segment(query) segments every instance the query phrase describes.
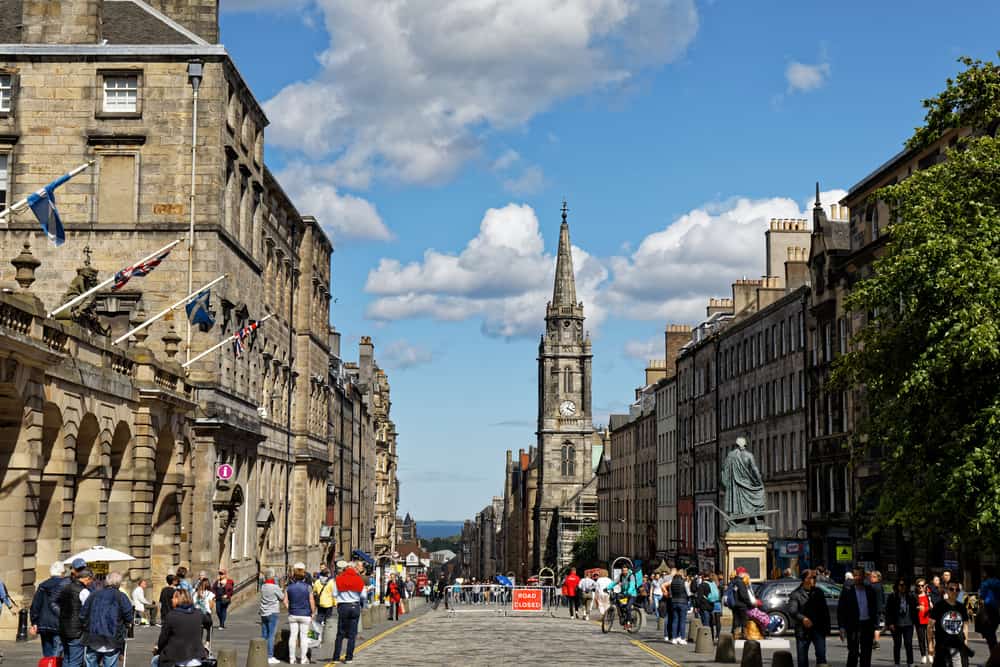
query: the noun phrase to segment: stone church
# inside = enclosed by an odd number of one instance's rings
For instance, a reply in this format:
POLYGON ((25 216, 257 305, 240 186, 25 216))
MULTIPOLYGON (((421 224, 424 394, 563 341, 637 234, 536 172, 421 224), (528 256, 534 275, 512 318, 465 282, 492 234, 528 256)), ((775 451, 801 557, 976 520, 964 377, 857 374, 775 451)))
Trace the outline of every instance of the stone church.
POLYGON ((595 450, 599 455, 601 439, 592 422, 592 350, 589 334, 584 330, 584 305, 577 300, 566 204, 563 208, 552 300, 546 305, 546 328, 539 345, 538 364, 538 404, 537 443, 532 464, 536 480, 529 541, 529 551, 534 572, 545 566, 559 570, 571 561, 572 547, 581 529, 597 520, 596 485, 594 470, 595 450))

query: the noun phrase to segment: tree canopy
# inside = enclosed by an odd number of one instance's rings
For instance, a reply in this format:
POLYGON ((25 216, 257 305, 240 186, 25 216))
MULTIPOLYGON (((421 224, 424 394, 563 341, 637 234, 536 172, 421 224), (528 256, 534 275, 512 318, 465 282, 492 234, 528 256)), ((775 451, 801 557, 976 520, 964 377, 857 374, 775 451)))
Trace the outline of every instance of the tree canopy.
POLYGON ((947 537, 968 547, 979 545, 1000 551, 1000 141, 993 134, 1000 118, 1000 71, 991 63, 961 59, 968 66, 940 95, 924 103, 928 110, 926 125, 916 131, 910 145, 923 146, 953 127, 970 127, 974 134, 949 151, 945 160, 875 194, 893 212, 885 254, 875 262, 873 275, 858 284, 847 299, 848 310, 876 315, 856 336, 852 350, 838 361, 835 377, 845 386, 863 387, 868 414, 860 428, 862 448, 879 448, 883 483, 879 487, 872 527, 901 526, 918 535, 947 537))

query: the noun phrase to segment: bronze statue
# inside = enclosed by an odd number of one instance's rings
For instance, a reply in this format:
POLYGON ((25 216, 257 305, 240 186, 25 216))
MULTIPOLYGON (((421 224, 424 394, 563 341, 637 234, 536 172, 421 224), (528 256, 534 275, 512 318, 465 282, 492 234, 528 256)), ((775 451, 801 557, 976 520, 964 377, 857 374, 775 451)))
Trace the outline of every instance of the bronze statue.
POLYGON ((739 436, 736 440, 736 446, 727 456, 722 467, 721 481, 725 492, 725 513, 730 524, 730 529, 738 531, 752 531, 764 529, 763 518, 765 512, 765 496, 763 480, 752 453, 746 450, 747 442, 745 438, 739 436))

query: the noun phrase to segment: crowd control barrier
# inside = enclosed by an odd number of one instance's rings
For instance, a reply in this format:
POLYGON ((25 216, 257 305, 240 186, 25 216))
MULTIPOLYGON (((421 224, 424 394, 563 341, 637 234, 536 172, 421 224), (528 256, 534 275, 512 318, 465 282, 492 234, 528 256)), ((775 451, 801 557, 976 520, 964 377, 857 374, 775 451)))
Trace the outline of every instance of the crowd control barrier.
POLYGON ((487 613, 499 616, 528 615, 540 614, 554 616, 562 603, 560 589, 554 586, 533 586, 529 585, 507 586, 496 584, 478 584, 474 585, 453 585, 448 588, 448 611, 450 615, 461 613, 487 613))

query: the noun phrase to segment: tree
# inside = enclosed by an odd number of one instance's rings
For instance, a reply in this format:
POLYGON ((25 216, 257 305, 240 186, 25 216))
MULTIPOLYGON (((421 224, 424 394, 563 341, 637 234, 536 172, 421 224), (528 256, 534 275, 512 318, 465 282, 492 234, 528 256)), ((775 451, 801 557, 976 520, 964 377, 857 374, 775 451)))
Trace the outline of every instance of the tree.
POLYGON ((574 543, 572 550, 573 563, 579 572, 589 568, 595 567, 599 564, 598 557, 598 526, 591 524, 583 527, 574 543))
POLYGON ((898 526, 927 537, 948 537, 966 547, 1000 550, 1000 252, 1000 140, 993 135, 1000 120, 1000 71, 991 63, 961 59, 969 67, 942 94, 924 103, 928 110, 925 126, 917 129, 909 145, 922 147, 955 126, 970 127, 973 134, 950 150, 943 161, 875 194, 889 206, 893 215, 885 254, 875 262, 872 276, 858 284, 847 299, 848 310, 870 314, 869 324, 857 333, 852 350, 838 361, 834 377, 841 386, 863 387, 867 416, 861 426, 860 448, 879 451, 883 482, 878 488, 871 528, 898 526))

